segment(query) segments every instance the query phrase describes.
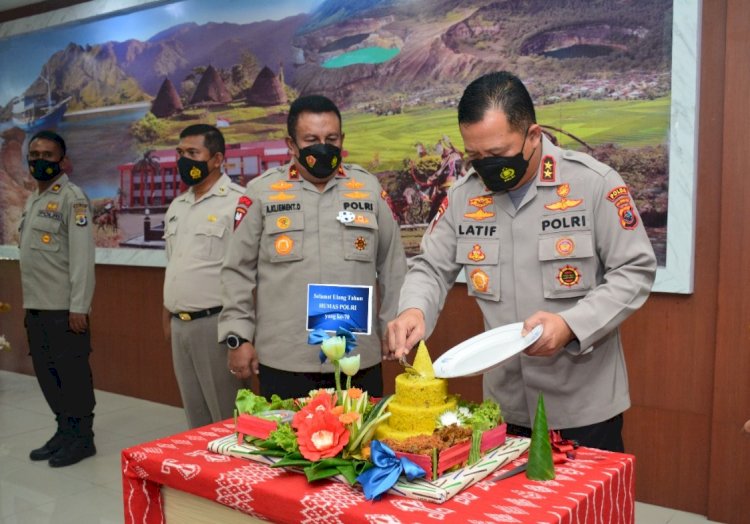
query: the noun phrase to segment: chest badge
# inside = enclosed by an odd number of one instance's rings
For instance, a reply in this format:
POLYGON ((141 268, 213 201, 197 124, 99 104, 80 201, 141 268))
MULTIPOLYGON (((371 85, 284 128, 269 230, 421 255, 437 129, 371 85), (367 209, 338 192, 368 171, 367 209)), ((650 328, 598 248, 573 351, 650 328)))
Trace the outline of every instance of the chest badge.
POLYGON ((49 211, 56 211, 58 208, 58 203, 55 201, 51 201, 47 203, 46 208, 49 211))
POLYGON ((274 201, 282 201, 293 200, 297 197, 296 196, 282 191, 276 194, 268 196, 269 200, 274 201))
POLYGON ((359 251, 361 251, 365 250, 367 246, 367 242, 365 238, 361 236, 358 236, 355 240, 354 244, 355 248, 359 251))
POLYGON ((369 197, 369 193, 368 192, 356 191, 351 191, 353 192, 345 193, 344 195, 345 197, 355 199, 363 199, 369 197))
POLYGON ((360 189, 364 187, 364 183, 356 180, 352 179, 344 183, 345 187, 356 190, 356 189, 360 189))
POLYGON ((575 244, 572 238, 564 237, 557 240, 555 244, 555 248, 558 254, 561 256, 567 257, 573 254, 575 248, 575 244))
POLYGON ((471 261, 478 262, 483 260, 486 258, 485 254, 482 250, 480 244, 474 244, 472 251, 468 255, 468 259, 473 260, 471 261))
POLYGON ((584 199, 569 199, 567 198, 570 192, 570 185, 566 183, 559 185, 556 191, 561 200, 544 206, 546 209, 556 211, 562 211, 576 207, 582 203, 584 199))
POLYGON ((287 255, 291 253, 294 245, 292 238, 286 235, 281 235, 275 240, 274 245, 275 249, 278 254, 283 256, 287 255))
POLYGON ((468 204, 479 209, 470 213, 465 213, 463 217, 479 221, 494 217, 496 213, 489 211, 485 211, 485 208, 493 204, 494 201, 492 196, 481 196, 479 197, 471 198, 468 204))
POLYGON ((51 236, 48 234, 46 233, 42 235, 41 238, 42 243, 47 244, 49 244, 51 240, 51 236))
POLYGON ((217 221, 217 216, 212 214, 210 214, 209 216, 208 214, 207 220, 212 223, 218 222, 217 221))
POLYGON ((470 274, 470 280, 474 289, 479 292, 486 293, 489 288, 490 279, 486 272, 480 269, 474 269, 470 274))
POLYGON ((291 189, 294 185, 290 183, 282 180, 274 183, 270 185, 270 189, 274 190, 275 191, 282 192, 286 190, 291 189))
POLYGON ((285 216, 281 216, 276 219, 276 224, 278 228, 284 230, 289 228, 291 224, 291 220, 289 217, 285 216))
POLYGON ((569 265, 565 265, 565 266, 559 269, 557 277, 558 282, 562 285, 569 288, 577 285, 580 281, 581 276, 577 268, 569 265))

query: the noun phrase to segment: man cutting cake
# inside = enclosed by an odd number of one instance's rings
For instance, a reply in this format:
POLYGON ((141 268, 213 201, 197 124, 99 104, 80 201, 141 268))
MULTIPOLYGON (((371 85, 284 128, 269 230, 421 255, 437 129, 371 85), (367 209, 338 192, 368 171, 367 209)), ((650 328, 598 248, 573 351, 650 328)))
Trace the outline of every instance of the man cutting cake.
POLYGON ((622 414, 630 405, 626 368, 618 326, 647 300, 655 275, 656 259, 630 192, 618 173, 584 153, 559 149, 541 133, 530 96, 521 80, 506 71, 481 76, 467 87, 458 105, 458 122, 472 170, 452 186, 422 240, 421 252, 413 260, 400 295, 399 316, 388 325, 388 345, 394 357, 399 357, 432 332, 447 294, 462 269, 465 274, 469 294, 475 297, 483 315, 486 330, 523 320, 523 335, 541 324, 544 333, 533 345, 483 376, 483 394, 501 404, 510 433, 529 435, 539 392, 544 394, 550 429, 561 430, 563 438, 573 439, 586 446, 622 452, 622 414))

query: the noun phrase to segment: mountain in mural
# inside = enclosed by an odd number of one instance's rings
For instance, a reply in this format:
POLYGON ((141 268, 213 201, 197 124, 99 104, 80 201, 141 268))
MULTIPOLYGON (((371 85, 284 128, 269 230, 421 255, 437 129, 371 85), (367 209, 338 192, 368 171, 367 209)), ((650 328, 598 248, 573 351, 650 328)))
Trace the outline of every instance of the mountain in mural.
MULTIPOLYGON (((73 109, 153 99, 166 77, 180 90, 183 82, 194 90, 201 72, 210 66, 219 72, 235 99, 242 95, 265 66, 276 72, 282 66, 284 82, 300 93, 325 93, 344 106, 376 100, 388 105, 395 97, 415 103, 453 103, 466 83, 486 72, 507 68, 527 80, 534 99, 542 102, 583 96, 592 97, 612 93, 638 97, 660 96, 669 90, 671 0, 566 0, 552 4, 544 0, 326 0, 313 13, 246 24, 221 23, 179 24, 155 35, 147 41, 130 40, 83 47, 73 44, 53 55, 45 66, 52 74, 55 97, 74 96, 69 108, 73 109), (242 86, 230 85, 239 64, 244 64, 242 86)), ((44 87, 39 79, 27 91, 38 95, 44 87)), ((182 91, 181 96, 189 98, 193 93, 182 91)))

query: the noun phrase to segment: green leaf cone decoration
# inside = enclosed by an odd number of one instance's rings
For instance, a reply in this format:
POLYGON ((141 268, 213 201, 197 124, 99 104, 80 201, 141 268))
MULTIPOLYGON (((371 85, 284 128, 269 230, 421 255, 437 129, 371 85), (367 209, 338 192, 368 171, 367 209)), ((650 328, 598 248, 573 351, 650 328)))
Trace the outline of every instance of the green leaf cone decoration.
POLYGON ((555 475, 552 452, 545 407, 541 391, 538 398, 537 408, 534 421, 526 473, 527 478, 533 480, 551 480, 555 478, 555 475))

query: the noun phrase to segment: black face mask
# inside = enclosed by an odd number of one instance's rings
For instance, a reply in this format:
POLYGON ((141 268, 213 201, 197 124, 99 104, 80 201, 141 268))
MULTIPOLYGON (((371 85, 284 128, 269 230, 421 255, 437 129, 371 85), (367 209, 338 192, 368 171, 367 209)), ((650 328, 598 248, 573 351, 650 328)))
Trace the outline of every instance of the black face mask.
POLYGON ((193 186, 199 184, 208 177, 209 173, 208 165, 206 161, 197 161, 183 156, 178 159, 177 165, 180 176, 183 182, 188 186, 193 186))
POLYGON ((329 144, 317 143, 299 150, 299 156, 298 161, 310 174, 319 179, 324 179, 330 176, 335 170, 339 168, 341 161, 341 149, 333 145, 329 144))
POLYGON ((61 171, 60 162, 53 162, 39 158, 40 159, 28 160, 29 171, 33 178, 39 181, 49 181, 55 178, 61 171))
POLYGON ((472 160, 471 164, 475 171, 479 174, 487 188, 494 192, 506 191, 516 187, 525 174, 529 164, 527 160, 523 158, 523 149, 528 131, 527 129, 521 149, 519 153, 513 156, 508 157, 500 156, 492 156, 476 160, 472 160))

